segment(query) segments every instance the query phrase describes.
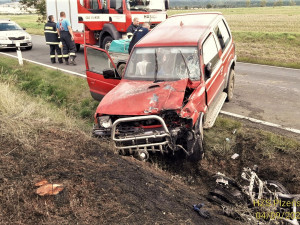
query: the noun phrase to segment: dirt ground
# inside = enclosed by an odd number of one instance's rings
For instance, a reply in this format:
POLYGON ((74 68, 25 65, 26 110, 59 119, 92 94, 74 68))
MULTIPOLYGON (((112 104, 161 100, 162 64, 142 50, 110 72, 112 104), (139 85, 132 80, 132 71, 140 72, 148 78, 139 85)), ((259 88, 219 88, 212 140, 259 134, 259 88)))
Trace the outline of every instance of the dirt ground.
MULTIPOLYGON (((272 180, 278 180, 284 183, 291 193, 300 193, 299 165, 298 158, 289 156, 279 151, 273 160, 264 158, 256 146, 260 138, 250 129, 247 137, 238 135, 234 149, 240 156, 240 160, 232 160, 222 159, 221 156, 209 157, 197 164, 178 159, 178 157, 153 157, 147 164, 130 157, 122 157, 114 153, 108 143, 91 138, 77 130, 64 130, 56 126, 37 129, 38 135, 32 135, 32 139, 26 144, 20 143, 16 137, 7 133, 0 133, 0 224, 215 224, 243 224, 239 222, 224 216, 220 208, 207 201, 206 197, 213 186, 215 181, 212 175, 219 171, 235 178, 240 176, 241 168, 245 166, 252 167, 255 163, 260 167, 259 176, 266 179, 272 176, 272 180), (33 184, 45 178, 54 183, 62 183, 66 189, 58 195, 42 197, 35 194, 36 188, 33 184), (210 219, 204 219, 192 210, 192 204, 203 203, 212 216, 210 219)), ((33 127, 43 127, 41 123, 33 127)))

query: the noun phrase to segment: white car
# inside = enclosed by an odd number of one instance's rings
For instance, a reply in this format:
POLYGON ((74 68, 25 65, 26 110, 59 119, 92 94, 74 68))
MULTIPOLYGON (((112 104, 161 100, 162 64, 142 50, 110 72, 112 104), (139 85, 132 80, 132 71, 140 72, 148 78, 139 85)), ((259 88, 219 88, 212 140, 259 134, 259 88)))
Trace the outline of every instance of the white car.
POLYGON ((32 49, 32 39, 30 35, 22 28, 16 23, 12 21, 6 20, 0 20, 0 49, 12 48, 16 48, 19 42, 21 48, 24 48, 28 50, 32 49))

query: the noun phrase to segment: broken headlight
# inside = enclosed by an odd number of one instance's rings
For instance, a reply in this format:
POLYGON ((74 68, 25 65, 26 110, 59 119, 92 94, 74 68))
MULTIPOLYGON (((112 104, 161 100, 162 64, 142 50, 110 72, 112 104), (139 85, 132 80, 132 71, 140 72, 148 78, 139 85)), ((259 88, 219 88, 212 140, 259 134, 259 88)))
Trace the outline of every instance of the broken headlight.
POLYGON ((107 128, 111 128, 112 126, 112 122, 109 116, 100 116, 102 117, 98 117, 99 128, 100 127, 107 128))

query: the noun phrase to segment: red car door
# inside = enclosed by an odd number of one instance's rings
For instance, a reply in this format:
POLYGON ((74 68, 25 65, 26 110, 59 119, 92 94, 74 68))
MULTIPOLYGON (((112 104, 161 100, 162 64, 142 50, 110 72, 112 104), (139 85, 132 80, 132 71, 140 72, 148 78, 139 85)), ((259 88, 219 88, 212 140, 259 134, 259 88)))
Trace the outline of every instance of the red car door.
POLYGON ((103 49, 97 47, 91 46, 85 46, 85 52, 86 72, 87 80, 90 90, 92 97, 96 100, 100 101, 104 96, 120 82, 120 78, 116 72, 116 67, 113 61, 107 52, 103 49), (104 70, 114 70, 116 75, 115 79, 108 79, 104 78, 103 73, 104 70))

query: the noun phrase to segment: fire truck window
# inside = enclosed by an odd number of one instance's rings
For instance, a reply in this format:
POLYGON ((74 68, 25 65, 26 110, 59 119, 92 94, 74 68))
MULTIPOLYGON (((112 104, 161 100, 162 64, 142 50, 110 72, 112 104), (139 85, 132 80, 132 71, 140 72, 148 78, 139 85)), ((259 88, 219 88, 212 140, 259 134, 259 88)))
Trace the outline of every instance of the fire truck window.
POLYGON ((88 70, 95 73, 102 74, 104 69, 110 69, 114 68, 111 62, 106 53, 95 49, 89 48, 87 48, 87 52, 88 66, 89 66, 88 70))
POLYGON ((203 45, 203 50, 202 48, 203 54, 203 59, 204 65, 208 65, 206 64, 211 63, 212 65, 212 70, 213 72, 214 68, 219 60, 219 56, 217 47, 216 42, 213 35, 210 35, 206 40, 203 45))
POLYGON ((123 8, 122 3, 124 1, 120 0, 111 0, 110 3, 110 8, 117 9, 122 9, 123 8))
POLYGON ((99 9, 99 7, 98 0, 90 0, 89 3, 89 9, 99 9))

